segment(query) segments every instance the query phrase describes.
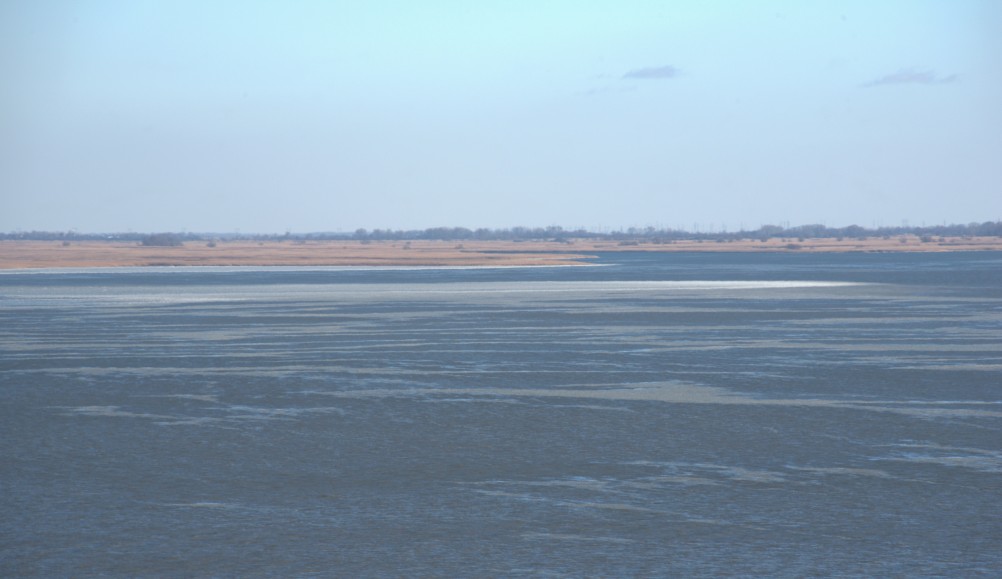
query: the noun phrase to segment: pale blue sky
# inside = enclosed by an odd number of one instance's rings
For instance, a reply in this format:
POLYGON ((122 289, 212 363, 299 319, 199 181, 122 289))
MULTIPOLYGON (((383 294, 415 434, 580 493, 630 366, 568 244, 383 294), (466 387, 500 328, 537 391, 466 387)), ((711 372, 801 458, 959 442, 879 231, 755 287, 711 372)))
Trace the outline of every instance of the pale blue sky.
POLYGON ((619 0, 466 2, 429 1, 335 2, 0 0, 0 230, 300 232, 387 228, 540 226, 754 228, 766 223, 891 225, 994 220, 1002 218, 1002 2, 988 0, 665 2, 619 0))

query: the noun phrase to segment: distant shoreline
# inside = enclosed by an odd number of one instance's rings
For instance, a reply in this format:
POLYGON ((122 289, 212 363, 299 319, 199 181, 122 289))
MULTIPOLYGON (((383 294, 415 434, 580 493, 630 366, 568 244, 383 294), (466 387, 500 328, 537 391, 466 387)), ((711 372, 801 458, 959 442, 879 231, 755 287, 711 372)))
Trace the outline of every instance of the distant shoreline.
POLYGON ((891 238, 846 239, 824 238, 815 239, 775 238, 766 241, 748 240, 730 241, 684 240, 665 243, 638 241, 623 242, 585 239, 558 241, 371 241, 345 240, 304 241, 220 241, 213 244, 189 241, 178 247, 141 246, 135 243, 119 241, 76 241, 70 242, 11 240, 0 241, 0 269, 171 266, 536 266, 583 265, 597 253, 620 252, 725 252, 748 253, 798 253, 1002 251, 1002 237, 946 237, 923 241, 919 236, 904 235, 891 238))

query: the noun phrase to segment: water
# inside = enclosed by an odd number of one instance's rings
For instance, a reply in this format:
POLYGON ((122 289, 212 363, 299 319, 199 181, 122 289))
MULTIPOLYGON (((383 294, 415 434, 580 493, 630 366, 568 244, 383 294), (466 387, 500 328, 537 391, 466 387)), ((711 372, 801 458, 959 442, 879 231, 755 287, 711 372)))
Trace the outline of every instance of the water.
POLYGON ((524 269, 169 268, 0 273, 0 446, 2 450, 0 576, 424 576, 999 575, 1002 563, 1002 253, 961 254, 728 255, 612 254, 600 256, 595 267, 524 269))

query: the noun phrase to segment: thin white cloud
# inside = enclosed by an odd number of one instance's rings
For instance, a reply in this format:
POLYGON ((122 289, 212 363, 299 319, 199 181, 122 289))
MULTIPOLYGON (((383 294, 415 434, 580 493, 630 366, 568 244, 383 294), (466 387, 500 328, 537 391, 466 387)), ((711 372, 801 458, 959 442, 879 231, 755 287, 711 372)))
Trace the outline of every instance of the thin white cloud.
POLYGON ((887 85, 912 84, 931 85, 948 84, 956 81, 958 77, 957 73, 946 76, 938 76, 934 71, 926 70, 902 69, 894 73, 888 74, 863 84, 864 87, 873 87, 887 85))
POLYGON ((622 78, 627 79, 651 80, 656 79, 668 79, 675 78, 680 72, 678 68, 670 65, 655 67, 649 67, 631 70, 625 73, 622 78))

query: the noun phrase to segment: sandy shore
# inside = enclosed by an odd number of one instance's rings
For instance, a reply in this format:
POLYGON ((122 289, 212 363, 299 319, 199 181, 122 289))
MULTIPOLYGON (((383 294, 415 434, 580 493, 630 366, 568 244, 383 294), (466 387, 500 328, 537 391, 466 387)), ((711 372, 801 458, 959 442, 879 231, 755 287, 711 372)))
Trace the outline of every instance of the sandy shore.
POLYGON ((926 252, 1002 250, 1002 238, 938 238, 924 242, 913 236, 901 236, 889 239, 873 238, 863 240, 809 239, 772 239, 768 241, 681 241, 665 244, 583 240, 568 243, 545 241, 518 242, 506 241, 471 241, 457 242, 435 241, 322 241, 218 242, 214 248, 203 242, 188 242, 180 247, 144 247, 132 242, 106 241, 69 242, 69 246, 57 241, 0 240, 0 269, 29 268, 144 266, 228 266, 253 265, 320 266, 376 266, 380 265, 443 266, 511 266, 580 264, 595 253, 626 251, 687 252, 926 252))
POLYGON ((481 243, 476 245, 452 242, 420 241, 405 242, 313 241, 304 242, 286 241, 257 242, 249 241, 216 242, 215 248, 203 242, 186 242, 182 247, 144 247, 131 242, 95 241, 72 242, 67 246, 55 241, 0 241, 0 269, 25 268, 145 266, 260 266, 273 265, 296 266, 377 266, 383 265, 440 266, 496 265, 501 266, 532 265, 575 265, 587 256, 576 253, 548 253, 532 244, 517 244, 524 253, 510 250, 506 246, 481 243))

